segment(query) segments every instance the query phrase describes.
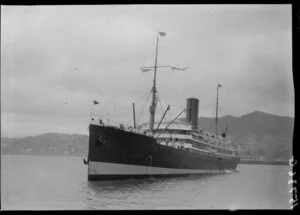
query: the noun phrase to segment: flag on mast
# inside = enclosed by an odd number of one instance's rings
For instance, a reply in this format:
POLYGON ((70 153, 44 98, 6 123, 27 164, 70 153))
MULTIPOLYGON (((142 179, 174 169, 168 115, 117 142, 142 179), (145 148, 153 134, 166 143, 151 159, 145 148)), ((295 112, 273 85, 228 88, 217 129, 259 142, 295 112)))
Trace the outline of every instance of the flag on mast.
POLYGON ((166 33, 164 32, 157 32, 161 35, 159 36, 166 36, 166 33))
POLYGON ((220 84, 218 84, 218 87, 222 87, 222 85, 220 84))
POLYGON ((174 70, 179 70, 183 71, 187 69, 189 67, 182 68, 172 67, 171 65, 171 69, 174 70))
POLYGON ((95 100, 93 101, 94 105, 100 104, 99 103, 99 102, 95 100))
POLYGON ((143 72, 147 72, 153 69, 154 68, 147 68, 141 67, 141 71, 143 72))

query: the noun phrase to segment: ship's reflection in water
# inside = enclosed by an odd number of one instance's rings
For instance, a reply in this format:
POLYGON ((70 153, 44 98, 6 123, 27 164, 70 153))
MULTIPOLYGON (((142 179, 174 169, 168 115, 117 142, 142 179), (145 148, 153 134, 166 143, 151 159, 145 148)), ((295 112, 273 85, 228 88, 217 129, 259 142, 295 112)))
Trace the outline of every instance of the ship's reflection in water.
POLYGON ((189 209, 188 204, 186 206, 176 203, 178 200, 178 195, 182 198, 185 194, 187 190, 184 188, 188 188, 191 184, 205 185, 212 177, 217 177, 217 175, 194 175, 181 177, 163 178, 130 179, 124 180, 87 181, 86 200, 85 204, 87 207, 86 209, 143 209, 183 208, 189 209), (168 207, 165 203, 170 203, 170 199, 175 205, 168 207), (189 186, 184 186, 188 184, 189 186))

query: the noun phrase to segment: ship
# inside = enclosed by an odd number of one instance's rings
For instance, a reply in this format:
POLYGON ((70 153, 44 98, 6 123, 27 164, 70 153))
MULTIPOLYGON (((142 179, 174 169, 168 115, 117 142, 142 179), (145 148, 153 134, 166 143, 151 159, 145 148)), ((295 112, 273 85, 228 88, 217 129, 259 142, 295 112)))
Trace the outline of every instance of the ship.
MULTIPOLYGON (((134 126, 127 126, 123 124, 113 123, 105 118, 95 114, 91 114, 89 126, 89 143, 87 159, 83 161, 88 167, 88 181, 101 180, 126 179, 145 178, 173 177, 204 174, 215 174, 224 173, 229 170, 235 171, 240 160, 238 147, 230 142, 225 131, 218 135, 218 91, 221 85, 217 84, 217 96, 215 132, 209 132, 198 127, 199 98, 187 98, 186 103, 186 108, 181 111, 173 120, 167 122, 163 120, 167 112, 170 108, 170 104, 166 109, 160 121, 155 123, 155 114, 158 101, 156 83, 157 59, 159 37, 167 35, 165 32, 157 32, 155 63, 154 67, 142 68, 149 71, 153 68, 154 74, 153 85, 150 92, 152 93, 152 101, 149 109, 150 115, 149 123, 140 125, 136 125, 135 118, 135 107, 133 102, 133 110, 134 126), (185 117, 178 118, 184 113, 185 117)), ((179 69, 173 66, 172 69, 179 69)))

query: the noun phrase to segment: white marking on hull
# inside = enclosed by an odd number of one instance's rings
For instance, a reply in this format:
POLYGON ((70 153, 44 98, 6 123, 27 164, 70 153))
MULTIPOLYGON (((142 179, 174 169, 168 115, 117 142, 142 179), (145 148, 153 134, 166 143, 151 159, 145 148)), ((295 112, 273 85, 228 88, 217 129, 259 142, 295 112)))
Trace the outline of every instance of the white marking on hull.
POLYGON ((223 173, 226 171, 222 170, 214 170, 192 169, 182 169, 164 168, 158 167, 144 166, 136 165, 120 164, 116 163, 96 162, 90 161, 88 167, 88 174, 91 175, 146 175, 167 174, 194 174, 205 173, 207 174, 212 173, 216 174, 217 173, 223 173))

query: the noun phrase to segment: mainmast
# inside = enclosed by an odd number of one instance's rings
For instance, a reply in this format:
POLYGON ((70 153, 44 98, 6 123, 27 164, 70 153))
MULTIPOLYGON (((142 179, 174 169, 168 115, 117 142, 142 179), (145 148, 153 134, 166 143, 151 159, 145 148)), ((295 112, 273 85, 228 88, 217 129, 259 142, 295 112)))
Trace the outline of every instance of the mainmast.
POLYGON ((217 125, 218 121, 218 93, 219 87, 223 87, 219 84, 217 86, 217 94, 216 109, 216 118, 215 119, 216 123, 215 128, 215 133, 217 137, 218 135, 218 123, 217 125))
POLYGON ((156 105, 157 101, 156 92, 157 94, 156 85, 156 79, 157 61, 158 50, 159 34, 160 36, 164 36, 167 34, 164 32, 158 32, 157 35, 156 52, 155 58, 154 75, 152 91, 152 100, 151 105, 149 109, 150 109, 150 125, 149 123, 150 132, 153 132, 155 117, 156 105))

